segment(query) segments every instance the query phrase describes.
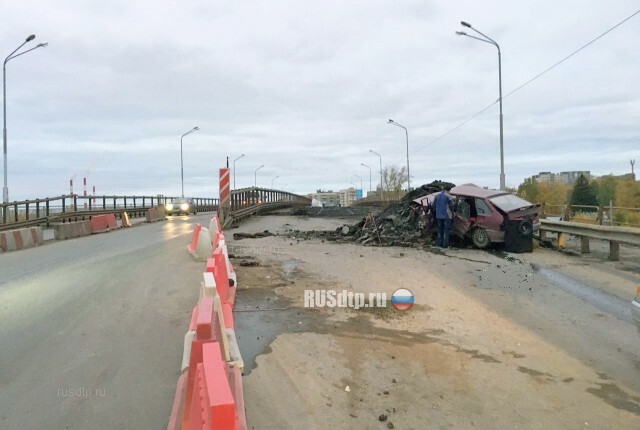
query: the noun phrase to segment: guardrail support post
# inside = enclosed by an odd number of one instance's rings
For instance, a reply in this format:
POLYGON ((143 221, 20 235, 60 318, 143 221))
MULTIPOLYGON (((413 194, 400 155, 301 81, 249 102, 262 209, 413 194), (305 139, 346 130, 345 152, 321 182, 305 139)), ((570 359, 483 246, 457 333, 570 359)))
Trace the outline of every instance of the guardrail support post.
POLYGON ((614 261, 618 261, 619 259, 619 243, 614 241, 610 241, 609 243, 610 247, 609 260, 614 261))
POLYGON ((581 241, 581 253, 590 253, 590 244, 589 237, 585 236, 582 236, 580 237, 581 241))

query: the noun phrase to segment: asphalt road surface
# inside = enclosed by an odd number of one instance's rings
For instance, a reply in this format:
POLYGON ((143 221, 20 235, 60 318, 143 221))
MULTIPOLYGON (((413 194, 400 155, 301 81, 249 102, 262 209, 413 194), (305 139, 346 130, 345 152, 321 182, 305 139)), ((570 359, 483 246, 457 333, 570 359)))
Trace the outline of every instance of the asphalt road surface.
POLYGON ((208 224, 209 215, 173 217, 166 221, 60 242, 49 242, 40 247, 0 255, 0 429, 160 429, 165 427, 169 416, 180 368, 183 338, 188 326, 191 310, 198 298, 202 264, 192 260, 186 251, 195 223, 208 224))

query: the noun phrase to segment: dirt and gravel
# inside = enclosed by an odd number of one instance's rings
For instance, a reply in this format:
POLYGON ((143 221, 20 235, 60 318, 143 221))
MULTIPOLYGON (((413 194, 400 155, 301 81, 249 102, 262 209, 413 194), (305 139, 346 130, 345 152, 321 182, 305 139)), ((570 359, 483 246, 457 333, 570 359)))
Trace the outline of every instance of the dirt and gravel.
POLYGON ((244 383, 246 409, 250 429, 330 429, 523 428, 527 429, 640 428, 640 335, 626 318, 622 304, 631 299, 640 279, 631 260, 614 263, 593 256, 575 257, 539 247, 531 254, 509 254, 468 249, 433 251, 400 247, 370 247, 309 237, 300 241, 305 231, 334 231, 344 224, 342 219, 281 216, 263 216, 250 219, 232 232, 254 233, 268 231, 274 236, 228 242, 240 281, 235 314, 236 331, 247 368, 244 383), (303 308, 304 290, 328 289, 391 295, 399 287, 409 288, 415 296, 415 307, 403 312, 392 309, 303 308), (575 285, 561 285, 566 277, 575 281, 575 285), (583 294, 575 288, 600 294, 583 294))

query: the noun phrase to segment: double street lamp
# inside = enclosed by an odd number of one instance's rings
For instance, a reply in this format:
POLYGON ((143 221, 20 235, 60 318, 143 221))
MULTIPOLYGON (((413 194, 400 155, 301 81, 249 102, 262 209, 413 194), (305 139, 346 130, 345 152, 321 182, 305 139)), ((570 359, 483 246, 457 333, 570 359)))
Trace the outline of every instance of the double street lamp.
POLYGON ((180 147, 181 151, 181 190, 182 188, 181 197, 185 198, 184 197, 184 179, 183 158, 183 138, 188 135, 197 131, 200 130, 198 126, 195 126, 195 127, 187 132, 181 136, 181 143, 180 147))
POLYGON ((274 187, 274 181, 280 177, 278 176, 274 177, 271 181, 271 189, 275 188, 274 187))
POLYGON ((238 157, 234 159, 233 164, 233 185, 234 191, 236 188, 236 162, 246 156, 243 154, 238 157))
POLYGON ((410 178, 409 157, 409 144, 408 131, 406 127, 398 123, 391 119, 388 119, 388 123, 399 127, 404 129, 406 136, 406 151, 407 165, 407 169, 408 191, 411 189, 410 184, 410 178))
POLYGON ((499 106, 500 112, 499 116, 500 138, 500 163, 501 167, 500 176, 500 189, 505 191, 506 187, 505 181, 504 162, 503 128, 503 116, 502 93, 501 66, 501 52, 500 47, 497 42, 471 26, 473 25, 461 20, 460 24, 464 27, 471 29, 482 37, 470 35, 463 31, 456 31, 456 35, 469 37, 476 40, 494 45, 497 49, 498 53, 499 79, 499 106))
MULTIPOLYGON (((30 35, 25 40, 25 41, 6 57, 3 64, 3 158, 4 174, 3 197, 3 203, 8 203, 9 198, 8 195, 7 148, 7 120, 6 97, 6 66, 9 61, 36 49, 48 46, 48 43, 41 43, 30 49, 17 53, 26 44, 35 39, 36 35, 30 35)), ((3 212, 3 221, 6 222, 6 206, 3 212)))

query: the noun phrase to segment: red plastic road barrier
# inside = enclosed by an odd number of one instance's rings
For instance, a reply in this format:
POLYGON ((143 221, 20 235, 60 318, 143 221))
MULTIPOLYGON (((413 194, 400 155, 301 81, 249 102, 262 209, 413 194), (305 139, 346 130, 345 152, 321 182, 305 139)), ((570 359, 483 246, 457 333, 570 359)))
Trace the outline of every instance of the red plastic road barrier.
POLYGON ((90 221, 91 233, 93 234, 105 232, 109 232, 109 225, 107 215, 95 215, 91 217, 90 221))
POLYGON ((244 404, 242 380, 242 372, 238 367, 228 366, 228 370, 227 374, 229 385, 235 402, 236 422, 235 430, 247 430, 246 416, 244 404))
POLYGON ((213 318, 213 308, 214 306, 212 298, 203 298, 198 305, 198 313, 196 319, 196 339, 202 340, 213 339, 214 335, 212 331, 212 326, 215 322, 213 318))
POLYGON ((189 430, 201 429, 212 430, 236 430, 236 405, 229 384, 226 365, 219 356, 218 352, 220 348, 216 342, 203 346, 203 363, 197 365, 196 376, 192 396, 193 400, 189 413, 189 430))
POLYGON ((205 272, 215 273, 215 259, 213 258, 208 258, 206 264, 205 268, 205 272))
POLYGON ((183 372, 180 376, 178 380, 176 391, 169 421, 167 426, 167 430, 180 430, 181 426, 181 421, 183 404, 182 400, 184 399, 185 389, 187 373, 183 372))
POLYGON ((114 214, 112 213, 110 214, 106 214, 107 220, 107 222, 109 229, 118 229, 119 227, 114 214))
POLYGON ((200 224, 196 224, 193 235, 191 244, 189 245, 188 245, 187 249, 190 254, 192 254, 196 251, 198 242, 198 238, 202 227, 200 224))
POLYGON ((233 307, 235 302, 236 292, 237 291, 236 288, 231 287, 230 289, 229 287, 227 298, 224 303, 226 303, 230 304, 233 309, 233 307))
POLYGON ((229 281, 225 257, 221 248, 217 248, 213 253, 214 267, 214 277, 216 282, 216 286, 219 296, 223 303, 228 300, 227 299, 229 288, 229 281))
POLYGON ((221 236, 223 237, 221 232, 219 231, 217 232, 216 232, 214 236, 212 245, 214 250, 219 246, 221 236))
POLYGON ((196 336, 191 345, 185 401, 183 429, 189 429, 187 422, 191 408, 191 400, 196 373, 197 365, 203 361, 203 346, 207 344, 215 342, 218 347, 218 355, 221 360, 224 360, 224 354, 218 343, 222 340, 222 336, 226 336, 219 324, 219 320, 214 310, 214 305, 213 298, 203 298, 196 307, 192 316, 192 324, 196 327, 190 327, 190 330, 195 330, 196 336))
POLYGON ((192 315, 189 327, 189 331, 195 331, 196 329, 196 324, 198 312, 198 305, 196 305, 193 310, 192 313, 192 315))
POLYGON ((232 306, 230 303, 226 302, 222 304, 222 308, 224 319, 225 328, 228 329, 232 329, 234 328, 233 317, 232 306))

